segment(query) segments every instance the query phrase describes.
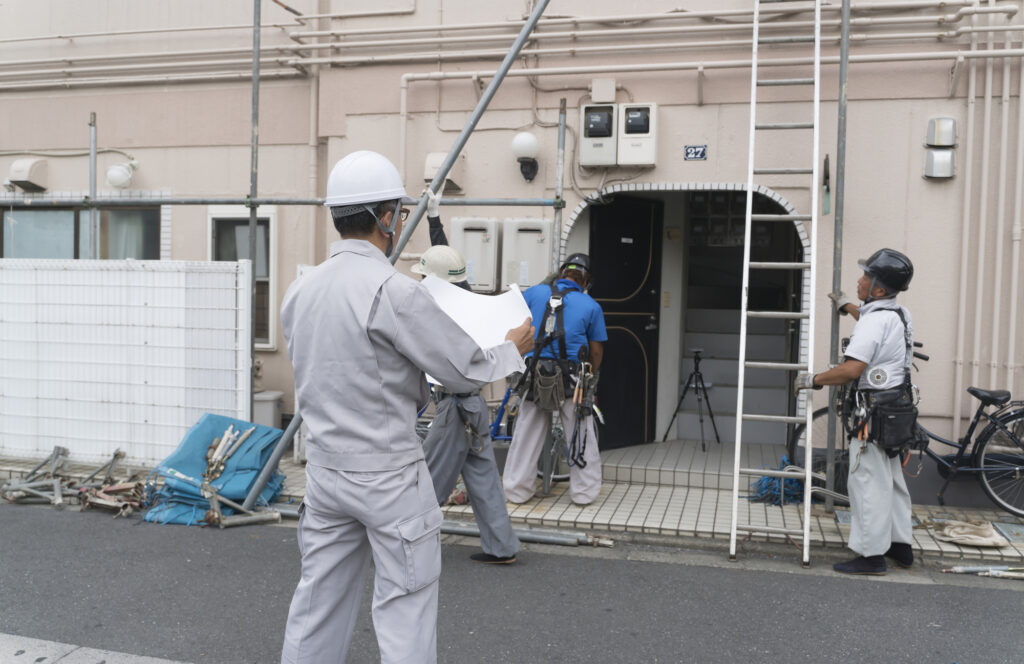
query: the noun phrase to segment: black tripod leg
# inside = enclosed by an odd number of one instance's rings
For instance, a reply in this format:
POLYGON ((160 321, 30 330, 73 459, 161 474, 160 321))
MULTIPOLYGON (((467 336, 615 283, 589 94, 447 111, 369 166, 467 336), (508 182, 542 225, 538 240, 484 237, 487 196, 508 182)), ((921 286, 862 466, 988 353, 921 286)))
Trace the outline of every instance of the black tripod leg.
POLYGON ((702 377, 702 374, 698 373, 696 379, 698 382, 698 389, 702 392, 707 403, 707 407, 709 415, 715 435, 717 444, 721 444, 720 437, 714 417, 710 402, 709 396, 702 377))
POLYGON ((696 391, 700 433, 702 452, 706 450, 706 446, 704 432, 703 400, 698 387, 696 391))
POLYGON ((661 441, 665 442, 668 434, 671 430, 673 424, 677 417, 683 401, 690 388, 690 378, 688 378, 686 385, 677 403, 677 405, 669 424, 661 441))

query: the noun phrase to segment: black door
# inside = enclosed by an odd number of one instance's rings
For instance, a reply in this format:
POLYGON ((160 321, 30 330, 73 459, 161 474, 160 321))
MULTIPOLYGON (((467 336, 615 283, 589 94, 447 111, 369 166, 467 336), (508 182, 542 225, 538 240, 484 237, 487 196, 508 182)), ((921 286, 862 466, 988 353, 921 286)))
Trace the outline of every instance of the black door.
POLYGON ((590 292, 603 309, 608 333, 598 390, 598 403, 606 420, 599 434, 601 449, 609 449, 648 442, 656 438, 655 427, 661 250, 663 207, 662 202, 622 196, 607 204, 592 206, 590 210, 590 253, 594 274, 594 282, 590 292))

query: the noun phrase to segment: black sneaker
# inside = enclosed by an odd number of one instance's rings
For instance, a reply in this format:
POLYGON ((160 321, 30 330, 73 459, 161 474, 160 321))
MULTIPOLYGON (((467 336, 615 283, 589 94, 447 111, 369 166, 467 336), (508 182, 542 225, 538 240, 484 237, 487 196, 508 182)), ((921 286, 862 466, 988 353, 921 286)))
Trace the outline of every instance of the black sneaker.
POLYGON ((890 558, 901 568, 908 568, 912 567, 914 557, 911 545, 906 543, 893 542, 890 547, 883 556, 890 558))
POLYGON ((501 557, 481 552, 470 556, 471 560, 487 564, 512 564, 516 562, 516 556, 514 555, 501 557))
POLYGON ((833 565, 834 570, 841 573, 859 575, 877 575, 881 576, 886 574, 886 564, 883 556, 879 555, 866 557, 859 556, 851 560, 833 565))

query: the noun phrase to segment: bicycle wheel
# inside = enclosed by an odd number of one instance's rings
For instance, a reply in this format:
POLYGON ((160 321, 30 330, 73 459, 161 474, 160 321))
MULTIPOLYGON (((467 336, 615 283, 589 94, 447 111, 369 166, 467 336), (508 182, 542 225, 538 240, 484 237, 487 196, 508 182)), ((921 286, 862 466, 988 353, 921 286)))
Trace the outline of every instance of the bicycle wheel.
POLYGON ((992 501, 1005 510, 1019 517, 1024 517, 1024 408, 1010 412, 998 420, 1007 429, 1005 431, 992 423, 978 436, 974 460, 975 466, 979 468, 978 477, 983 489, 992 501))
MULTIPOLYGON (((786 446, 786 453, 791 465, 803 466, 804 462, 805 430, 807 426, 804 422, 795 426, 786 446)), ((823 407, 814 411, 812 418, 812 441, 821 442, 827 440, 828 420, 829 407, 823 407)))

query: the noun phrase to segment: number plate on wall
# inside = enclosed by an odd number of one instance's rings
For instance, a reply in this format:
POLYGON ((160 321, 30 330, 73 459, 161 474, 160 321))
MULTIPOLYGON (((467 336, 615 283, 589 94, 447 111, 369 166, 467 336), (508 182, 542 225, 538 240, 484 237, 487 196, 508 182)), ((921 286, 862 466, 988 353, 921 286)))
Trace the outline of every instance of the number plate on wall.
POLYGON ((684 147, 684 160, 707 160, 707 145, 688 145, 684 147))

